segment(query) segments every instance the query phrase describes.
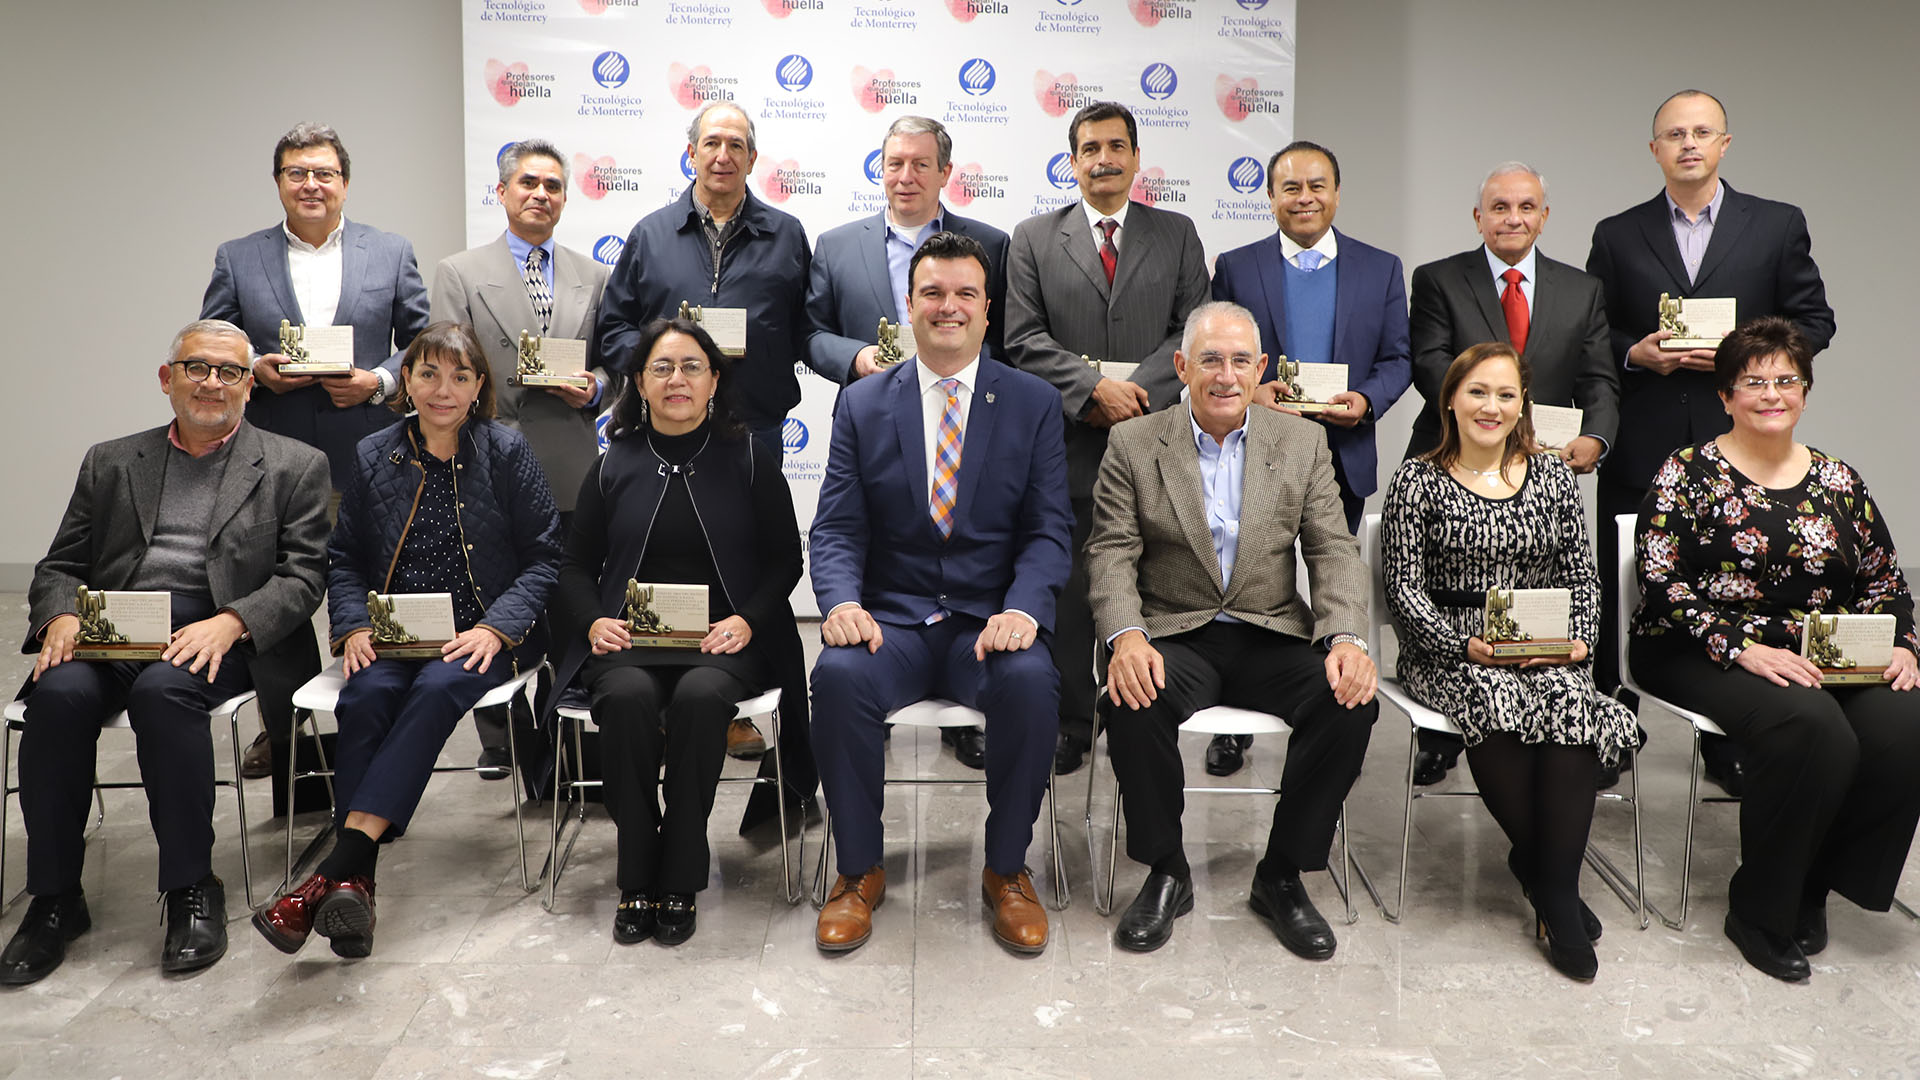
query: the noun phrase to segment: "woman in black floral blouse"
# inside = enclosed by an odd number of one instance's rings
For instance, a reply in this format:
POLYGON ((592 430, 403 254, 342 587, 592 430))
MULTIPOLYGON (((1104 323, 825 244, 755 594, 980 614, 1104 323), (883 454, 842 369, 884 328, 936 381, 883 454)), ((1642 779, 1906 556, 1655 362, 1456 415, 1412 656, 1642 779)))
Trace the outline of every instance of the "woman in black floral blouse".
POLYGON ((1833 890, 1869 910, 1888 910, 1920 815, 1920 672, 1912 597, 1900 572, 1890 533, 1858 473, 1838 459, 1793 440, 1812 382, 1810 344, 1789 321, 1767 316, 1728 334, 1715 355, 1715 376, 1733 429, 1715 440, 1675 452, 1660 468, 1638 518, 1636 552, 1644 600, 1634 616, 1629 668, 1647 690, 1713 719, 1742 750, 1749 773, 1741 813, 1741 865, 1731 881, 1726 933, 1755 968, 1793 982, 1810 975, 1807 958, 1827 944, 1826 897, 1833 890), (1896 621, 1894 659, 1880 685, 1821 688, 1821 670, 1798 653, 1804 615, 1812 611, 1892 614, 1896 621))

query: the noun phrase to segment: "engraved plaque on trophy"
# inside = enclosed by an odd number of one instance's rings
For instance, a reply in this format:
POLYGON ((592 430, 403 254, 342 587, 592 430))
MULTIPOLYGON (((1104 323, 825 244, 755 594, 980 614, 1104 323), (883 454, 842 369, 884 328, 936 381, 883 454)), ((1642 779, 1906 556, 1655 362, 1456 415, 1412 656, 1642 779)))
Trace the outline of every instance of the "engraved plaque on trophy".
POLYGON ((1658 305, 1658 329, 1669 331, 1673 335, 1659 343, 1661 350, 1672 351, 1718 348, 1722 338, 1736 327, 1736 300, 1732 298, 1697 298, 1687 299, 1662 293, 1658 305))
POLYGON ((1082 354, 1081 359, 1090 365, 1101 377, 1113 379, 1117 381, 1133 381, 1139 364, 1092 359, 1088 354, 1082 354))
POLYGON ((629 579, 623 614, 633 647, 697 648, 709 629, 708 586, 662 583, 642 583, 629 579))
POLYGON ((450 593, 381 594, 369 590, 366 603, 373 630, 371 643, 378 657, 393 659, 432 659, 442 656, 442 647, 457 635, 450 593))
POLYGON ((1575 439, 1580 437, 1583 418, 1583 409, 1533 403, 1530 409, 1536 440, 1543 449, 1564 450, 1575 439))
POLYGON ((1331 411, 1347 411, 1346 403, 1330 403, 1327 399, 1347 389, 1348 365, 1325 363, 1301 363, 1280 355, 1276 360, 1275 403, 1305 414, 1312 414, 1331 411))
POLYGON ((1488 590, 1484 609, 1482 640, 1486 642, 1497 659, 1570 656, 1576 643, 1569 638, 1571 590, 1563 588, 1533 589, 1504 589, 1496 587, 1488 590))
POLYGON ((678 316, 700 325, 713 339, 716 345, 725 356, 736 358, 745 356, 747 337, 747 309, 696 306, 682 300, 678 310, 678 316))
POLYGON ((1825 614, 1813 610, 1804 618, 1800 654, 1822 670, 1822 685, 1857 685, 1887 682, 1886 669, 1892 663, 1896 627, 1895 615, 1887 614, 1825 614))
POLYGON ((74 642, 73 658, 77 660, 148 661, 160 659, 172 637, 170 592, 161 591, 113 591, 91 590, 83 585, 76 588, 76 612, 81 624, 74 642))
POLYGON ((876 365, 883 369, 894 365, 909 357, 917 356, 917 343, 914 330, 910 323, 892 323, 883 316, 879 321, 877 329, 878 354, 875 361, 876 365))
POLYGON ((583 340, 534 336, 522 330, 518 345, 516 370, 509 380, 512 385, 528 387, 544 387, 565 386, 591 390, 596 379, 586 371, 587 343, 583 340))
POLYGON ((353 327, 349 325, 315 327, 294 325, 282 318, 279 331, 279 351, 287 358, 279 367, 280 374, 330 377, 349 376, 355 372, 353 344, 353 327))

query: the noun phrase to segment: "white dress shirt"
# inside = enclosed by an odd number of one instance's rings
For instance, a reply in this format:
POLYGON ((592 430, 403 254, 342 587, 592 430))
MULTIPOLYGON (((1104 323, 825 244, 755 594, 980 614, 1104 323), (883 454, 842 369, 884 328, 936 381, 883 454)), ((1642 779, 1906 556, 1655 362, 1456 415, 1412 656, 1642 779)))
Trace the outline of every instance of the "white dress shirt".
POLYGON ((1095 250, 1099 251, 1106 239, 1099 222, 1111 217, 1118 225, 1112 237, 1117 252, 1125 243, 1126 216, 1131 204, 1130 200, 1123 203, 1118 211, 1112 214, 1102 214, 1083 199, 1081 205, 1088 219, 1095 250))
POLYGON ((1318 268, 1322 268, 1331 263, 1337 256, 1337 240, 1334 230, 1329 228, 1318 241, 1309 248, 1304 248, 1291 239, 1285 232, 1278 232, 1283 258, 1298 268, 1303 269, 1300 264, 1299 257, 1304 250, 1311 250, 1320 254, 1322 260, 1318 268))
POLYGON ((1534 298, 1537 245, 1531 247, 1521 261, 1511 267, 1503 260, 1482 245, 1492 276, 1496 300, 1505 294, 1506 283, 1501 277, 1509 268, 1520 270, 1523 279, 1518 285, 1527 306, 1530 326, 1534 303, 1534 298))
MULTIPOLYGON (((915 370, 920 390, 923 419, 923 443, 925 450, 926 476, 924 486, 927 494, 926 505, 930 507, 938 452, 938 430, 946 408, 946 394, 939 384, 944 378, 934 373, 916 358, 915 370)), ((966 451, 965 436, 973 389, 978 377, 979 360, 977 356, 952 377, 960 381, 957 391, 962 437, 961 454, 963 463, 966 451)))
POLYGON ((341 293, 343 258, 342 240, 345 217, 319 246, 310 245, 283 225, 287 243, 288 273, 303 325, 328 326, 334 322, 341 293))

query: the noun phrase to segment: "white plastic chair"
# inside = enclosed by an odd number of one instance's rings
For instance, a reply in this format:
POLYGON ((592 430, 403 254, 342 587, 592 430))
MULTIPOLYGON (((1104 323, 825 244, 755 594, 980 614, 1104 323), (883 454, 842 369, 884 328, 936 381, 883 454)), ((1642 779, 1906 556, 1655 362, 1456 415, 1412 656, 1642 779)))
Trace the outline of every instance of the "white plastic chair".
MULTIPOLYGON (((242 708, 255 699, 254 691, 247 691, 218 704, 209 711, 210 723, 224 715, 228 719, 233 770, 231 778, 216 778, 215 785, 233 788, 236 797, 245 897, 250 908, 254 904, 244 785, 240 773, 243 746, 239 737, 238 717, 242 708)), ((0 736, 0 781, 4 781, 10 770, 13 734, 25 728, 26 702, 24 698, 10 702, 4 709, 5 733, 0 736)), ((8 786, 0 797, 0 909, 8 902, 4 887, 7 817, 6 796, 18 793, 18 786, 8 786)), ((99 792, 108 789, 142 789, 145 785, 139 781, 99 782, 97 777, 94 784, 97 809, 96 825, 104 823, 104 801, 99 792)), ((131 728, 129 715, 122 710, 102 725, 103 729, 131 728)))
MULTIPOLYGON (((315 714, 335 712, 340 692, 346 682, 339 659, 301 686, 292 697, 294 707, 289 736, 287 792, 289 800, 286 835, 286 865, 282 888, 291 887, 295 868, 293 795, 297 781, 315 777, 327 778, 330 808, 333 804, 332 769, 327 763, 315 714), (300 772, 297 768, 298 753, 293 752, 302 725, 312 723, 310 734, 320 768, 300 772)), ((521 804, 521 773, 513 722, 507 724, 511 768, 506 786, 512 804, 519 849, 523 889, 531 894, 538 886, 528 870, 526 837, 521 804)), ((477 709, 505 705, 517 694, 524 694, 532 705, 536 676, 547 666, 543 663, 529 668, 487 691, 473 707, 477 709)), ((299 862, 303 864, 333 827, 331 811, 327 823, 308 845, 299 862)), ((434 773, 477 771, 477 766, 435 765, 434 773)))
MULTIPOLYGON (((587 810, 585 789, 603 787, 603 781, 582 779, 584 758, 583 728, 591 719, 590 709, 562 705, 556 710, 560 725, 556 735, 555 787, 549 857, 545 868, 546 887, 543 905, 550 912, 555 906, 557 882, 584 826, 587 810), (571 737, 574 779, 566 778, 569 733, 571 737)), ((799 853, 791 852, 780 745, 780 716, 781 690, 777 687, 738 703, 734 720, 767 718, 771 729, 775 771, 772 777, 749 776, 721 777, 719 783, 771 784, 777 787, 784 893, 788 905, 795 905, 803 898, 805 829, 804 814, 800 824, 799 853)))

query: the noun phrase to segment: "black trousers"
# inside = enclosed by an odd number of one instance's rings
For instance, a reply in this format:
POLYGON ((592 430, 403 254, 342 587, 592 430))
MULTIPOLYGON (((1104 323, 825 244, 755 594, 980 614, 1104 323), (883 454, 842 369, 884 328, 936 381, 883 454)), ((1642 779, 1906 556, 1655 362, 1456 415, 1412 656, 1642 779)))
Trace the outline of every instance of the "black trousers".
POLYGON ((28 837, 28 891, 37 896, 71 892, 81 888, 85 830, 96 767, 97 744, 102 725, 120 711, 127 710, 136 741, 136 753, 158 850, 157 890, 164 891, 193 884, 210 873, 213 838, 214 770, 209 708, 251 688, 245 655, 237 648, 224 656, 218 677, 209 684, 205 668, 197 675, 163 662, 68 662, 46 671, 34 686, 26 704, 26 723, 19 745, 20 804, 28 837))
POLYGON ((601 733, 601 761, 605 804, 617 827, 617 881, 622 892, 693 894, 706 886, 710 856, 706 827, 725 758, 727 729, 739 702, 752 694, 749 687, 734 675, 711 666, 645 667, 619 661, 619 656, 590 660, 581 680, 590 690, 592 716, 601 733))
POLYGON ((1630 644, 1629 663, 1638 681, 1649 691, 1713 719, 1741 751, 1746 765, 1745 794, 1740 807, 1741 864, 1729 886, 1730 908, 1751 924, 1782 935, 1791 933, 1804 891, 1834 890, 1867 910, 1889 909, 1920 814, 1920 691, 1896 692, 1887 686, 1832 689, 1778 686, 1737 666, 1726 669, 1708 659, 1689 637, 1674 641, 1635 637, 1630 644))
POLYGON ((1204 707, 1224 705, 1275 713, 1292 728, 1261 876, 1272 877, 1283 871, 1324 869, 1342 802, 1359 774, 1378 709, 1377 700, 1348 710, 1336 701, 1325 674, 1325 654, 1306 641, 1250 625, 1214 621, 1196 630, 1152 642, 1165 659, 1166 686, 1145 710, 1105 704, 1110 752, 1122 794, 1129 857, 1148 866, 1181 849, 1184 771, 1177 744, 1178 725, 1204 707))
POLYGON ((1056 606, 1055 629, 1052 638, 1052 654, 1058 674, 1060 737, 1085 749, 1091 745, 1097 681, 1094 672, 1094 634, 1085 551, 1091 532, 1093 510, 1091 496, 1071 499, 1074 521, 1071 536, 1071 573, 1056 606))

